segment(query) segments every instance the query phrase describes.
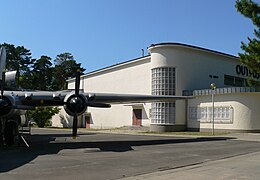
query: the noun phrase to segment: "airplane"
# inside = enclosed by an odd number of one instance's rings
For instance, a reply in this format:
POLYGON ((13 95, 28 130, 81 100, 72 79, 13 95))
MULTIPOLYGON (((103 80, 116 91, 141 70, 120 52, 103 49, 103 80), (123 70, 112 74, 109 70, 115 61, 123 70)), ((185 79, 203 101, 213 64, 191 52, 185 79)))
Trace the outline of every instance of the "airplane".
POLYGON ((63 106, 67 114, 73 117, 72 136, 75 139, 77 135, 77 130, 78 116, 82 115, 87 109, 87 107, 106 108, 110 108, 112 103, 113 104, 155 102, 164 102, 169 101, 174 102, 177 100, 192 98, 185 96, 166 96, 144 95, 100 93, 85 93, 80 90, 80 74, 79 69, 76 73, 75 80, 75 90, 53 91, 21 91, 17 90, 7 91, 4 85, 8 82, 15 82, 15 72, 5 72, 6 62, 6 51, 4 47, 0 47, 0 83, 1 87, 0 104, 0 145, 4 143, 9 146, 14 145, 20 135, 19 132, 19 127, 24 126, 26 119, 26 114, 27 110, 32 110, 37 107, 54 106, 63 106))

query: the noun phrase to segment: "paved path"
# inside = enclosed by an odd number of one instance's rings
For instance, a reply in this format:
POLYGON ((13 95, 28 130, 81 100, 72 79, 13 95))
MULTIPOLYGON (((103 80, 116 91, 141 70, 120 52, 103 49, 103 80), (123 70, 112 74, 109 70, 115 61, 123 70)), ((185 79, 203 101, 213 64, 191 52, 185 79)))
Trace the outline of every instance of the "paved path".
POLYGON ((255 180, 260 180, 260 173, 259 169, 260 161, 260 152, 255 152, 257 153, 252 153, 244 155, 213 161, 203 163, 195 165, 192 165, 180 168, 173 169, 171 170, 159 171, 142 175, 132 176, 133 177, 124 178, 124 180, 141 180, 145 179, 154 180, 167 180, 171 179, 180 180, 210 180, 208 179, 215 180, 232 180, 230 179, 236 180, 240 179, 255 180))
POLYGON ((230 134, 229 137, 188 137, 140 135, 131 131, 129 136, 126 131, 123 135, 119 132, 103 133, 80 131, 80 137, 75 140, 71 140, 71 131, 63 130, 33 129, 33 137, 26 137, 31 146, 30 148, 22 147, 0 147, 0 179, 6 180, 41 179, 55 180, 88 179, 94 180, 111 179, 259 179, 260 175, 259 171, 260 159, 260 135, 252 133, 246 134, 230 134))

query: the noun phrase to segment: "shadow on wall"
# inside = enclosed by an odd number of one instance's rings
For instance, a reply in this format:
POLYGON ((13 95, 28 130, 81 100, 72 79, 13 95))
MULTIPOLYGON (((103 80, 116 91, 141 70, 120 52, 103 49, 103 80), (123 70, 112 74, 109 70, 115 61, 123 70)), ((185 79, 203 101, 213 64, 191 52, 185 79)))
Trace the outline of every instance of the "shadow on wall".
POLYGON ((67 128, 72 127, 73 123, 73 122, 72 118, 68 115, 63 116, 65 115, 59 115, 60 119, 60 123, 61 123, 63 128, 67 128))
POLYGON ((148 120, 149 118, 147 113, 144 108, 143 106, 142 108, 142 117, 144 120, 148 120))
MULTIPOLYGON (((88 124, 89 125, 94 123, 93 122, 91 115, 87 115, 83 116, 79 116, 78 119, 78 128, 86 128, 88 124)), ((63 128, 71 128, 73 125, 73 117, 68 115, 62 115, 60 114, 59 116, 60 120, 60 124, 61 124, 63 128)), ((90 127, 91 126, 87 127, 90 128, 90 127)))

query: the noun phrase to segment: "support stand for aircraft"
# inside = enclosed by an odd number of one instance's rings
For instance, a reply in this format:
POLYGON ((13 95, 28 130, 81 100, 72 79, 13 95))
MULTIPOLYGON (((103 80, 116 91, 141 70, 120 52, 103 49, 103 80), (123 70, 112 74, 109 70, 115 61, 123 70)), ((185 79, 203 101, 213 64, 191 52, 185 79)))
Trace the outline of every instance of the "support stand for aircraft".
POLYGON ((19 135, 19 139, 20 139, 18 143, 19 148, 22 142, 29 148, 30 146, 29 145, 23 136, 24 135, 19 135))

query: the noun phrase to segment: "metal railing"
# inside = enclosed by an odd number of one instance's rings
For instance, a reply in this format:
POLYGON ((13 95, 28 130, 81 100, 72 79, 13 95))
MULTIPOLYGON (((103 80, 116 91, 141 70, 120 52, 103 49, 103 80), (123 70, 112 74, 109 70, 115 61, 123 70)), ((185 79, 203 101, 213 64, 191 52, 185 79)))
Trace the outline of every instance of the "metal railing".
MULTIPOLYGON (((260 88, 250 87, 228 87, 224 88, 218 88, 215 90, 215 94, 223 94, 238 93, 255 92, 260 92, 260 88)), ((201 90, 194 90, 192 91, 188 90, 184 90, 183 93, 184 96, 194 96, 207 95, 211 95, 211 89, 203 89, 201 90)))

